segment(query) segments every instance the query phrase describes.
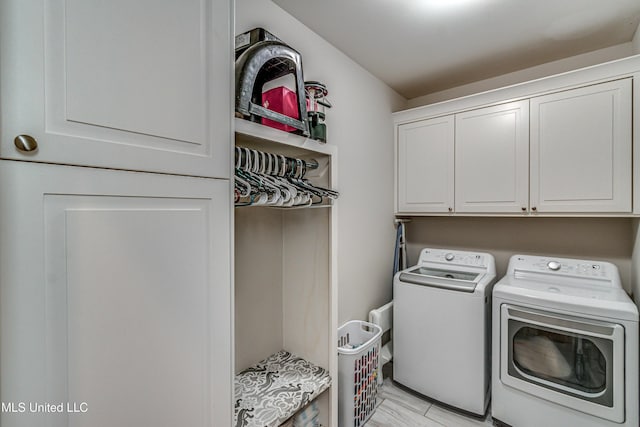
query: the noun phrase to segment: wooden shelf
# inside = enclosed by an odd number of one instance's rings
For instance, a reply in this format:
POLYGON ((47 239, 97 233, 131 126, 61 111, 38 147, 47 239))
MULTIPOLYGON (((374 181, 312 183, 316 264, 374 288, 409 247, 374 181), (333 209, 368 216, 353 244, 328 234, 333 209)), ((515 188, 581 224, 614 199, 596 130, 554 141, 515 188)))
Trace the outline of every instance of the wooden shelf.
POLYGON ((328 155, 332 155, 336 153, 336 147, 319 142, 315 140, 298 135, 286 132, 243 119, 235 118, 234 123, 237 144, 251 148, 264 147, 264 142, 274 143, 278 145, 276 148, 280 153, 287 155, 298 155, 301 151, 306 151, 310 153, 318 153, 328 155))

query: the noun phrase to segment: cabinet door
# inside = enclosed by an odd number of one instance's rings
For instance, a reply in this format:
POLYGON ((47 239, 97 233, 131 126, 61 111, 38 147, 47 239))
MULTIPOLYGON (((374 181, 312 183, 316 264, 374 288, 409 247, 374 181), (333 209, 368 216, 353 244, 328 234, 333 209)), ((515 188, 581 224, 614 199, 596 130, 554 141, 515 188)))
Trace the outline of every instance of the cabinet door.
POLYGON ((486 212, 509 213, 526 212, 528 208, 529 122, 529 107, 528 100, 470 111, 457 114, 455 120, 455 212, 482 213, 486 212))
POLYGON ((0 417, 2 427, 85 427, 194 426, 231 425, 232 368, 231 363, 230 226, 230 193, 228 181, 48 165, 26 162, 0 161, 0 252, 0 391, 3 403, 15 404, 16 413, 4 407, 0 417), (34 412, 30 404, 61 404, 62 412, 34 412), (20 412, 20 402, 27 406, 20 412))
POLYGON ((397 212, 449 212, 453 211, 454 190, 454 116, 447 116, 398 126, 397 133, 398 148, 397 169, 397 212))
POLYGON ((170 1, 140 0, 3 0, 0 4, 0 91, 2 95, 0 110, 0 158, 160 172, 199 176, 228 178, 230 166, 232 86, 231 2, 227 0, 192 0, 170 1), (14 140, 17 135, 28 135, 37 140, 37 151, 24 152, 17 149, 14 140))
POLYGON ((631 213, 632 160, 631 79, 625 79, 552 94, 531 99, 531 209, 540 212, 598 212, 631 213))

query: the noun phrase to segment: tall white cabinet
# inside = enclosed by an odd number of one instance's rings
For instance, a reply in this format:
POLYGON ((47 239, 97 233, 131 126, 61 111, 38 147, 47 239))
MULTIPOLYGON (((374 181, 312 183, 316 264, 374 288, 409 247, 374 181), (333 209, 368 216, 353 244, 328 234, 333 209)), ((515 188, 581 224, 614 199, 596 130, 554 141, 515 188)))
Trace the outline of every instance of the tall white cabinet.
POLYGON ((228 181, 7 161, 0 162, 2 221, 0 275, 1 392, 3 402, 22 402, 86 404, 87 413, 34 413, 1 413, 2 426, 167 426, 186 425, 198 427, 210 426, 229 417, 230 351, 229 328, 231 316, 228 181))
POLYGON ((231 274, 231 197, 232 1, 226 0, 159 2, 144 0, 99 2, 91 0, 5 0, 0 5, 0 399, 11 406, 0 414, 0 425, 7 427, 195 426, 232 425, 233 356, 231 274), (50 407, 61 404, 62 413, 50 407))

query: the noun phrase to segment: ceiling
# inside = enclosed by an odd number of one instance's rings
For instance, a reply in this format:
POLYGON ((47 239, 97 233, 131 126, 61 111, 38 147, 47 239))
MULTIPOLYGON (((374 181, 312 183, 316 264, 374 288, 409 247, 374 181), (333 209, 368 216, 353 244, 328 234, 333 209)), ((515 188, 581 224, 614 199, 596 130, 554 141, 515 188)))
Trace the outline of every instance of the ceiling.
POLYGON ((272 0, 277 4, 402 95, 408 99, 591 51, 631 41, 640 21, 640 0, 286 0, 272 0))

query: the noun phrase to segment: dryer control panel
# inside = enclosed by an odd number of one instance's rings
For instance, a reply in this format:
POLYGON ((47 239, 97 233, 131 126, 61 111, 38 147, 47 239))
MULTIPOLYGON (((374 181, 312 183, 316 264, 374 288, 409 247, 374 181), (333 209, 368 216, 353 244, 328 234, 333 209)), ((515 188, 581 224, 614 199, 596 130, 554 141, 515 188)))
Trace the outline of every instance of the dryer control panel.
POLYGON ((520 272, 544 273, 562 276, 584 277, 601 278, 611 280, 619 280, 617 270, 613 265, 607 262, 548 257, 544 257, 524 255, 514 255, 511 259, 509 265, 509 273, 520 272))

